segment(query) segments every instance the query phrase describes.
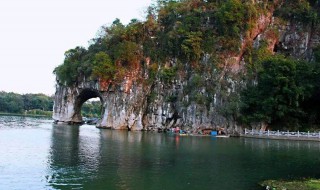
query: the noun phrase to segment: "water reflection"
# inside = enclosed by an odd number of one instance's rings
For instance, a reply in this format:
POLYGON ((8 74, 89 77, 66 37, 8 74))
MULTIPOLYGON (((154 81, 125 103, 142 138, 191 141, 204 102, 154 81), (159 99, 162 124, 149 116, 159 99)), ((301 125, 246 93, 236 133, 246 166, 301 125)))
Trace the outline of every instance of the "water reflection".
POLYGON ((288 179, 304 177, 320 177, 320 173, 318 169, 315 165, 319 164, 320 160, 318 156, 320 152, 320 142, 304 141, 296 141, 276 140, 258 139, 254 139, 244 138, 242 142, 243 142, 245 148, 248 154, 254 154, 255 156, 253 159, 251 156, 249 162, 256 163, 257 169, 259 171, 263 171, 270 179, 277 178, 288 179))
POLYGON ((9 115, 7 116, 1 115, 0 118, 0 129, 10 129, 29 128, 33 128, 40 125, 41 124, 45 124, 52 123, 52 121, 44 118, 42 117, 32 117, 14 116, 9 115))
POLYGON ((265 149, 275 149, 279 150, 288 149, 308 149, 313 151, 316 149, 320 150, 320 144, 319 142, 309 141, 296 141, 290 140, 292 141, 286 140, 274 140, 262 139, 258 139, 244 138, 243 141, 245 145, 245 146, 250 147, 254 150, 255 149, 260 149, 258 150, 265 149))
POLYGON ((201 189, 236 189, 255 189, 258 181, 276 178, 318 177, 320 173, 316 167, 320 162, 318 155, 320 151, 320 144, 311 142, 284 141, 234 138, 226 139, 172 136, 158 133, 99 130, 91 126, 53 126, 52 130, 50 152, 48 160, 48 171, 46 177, 47 182, 50 187, 56 189, 201 189))

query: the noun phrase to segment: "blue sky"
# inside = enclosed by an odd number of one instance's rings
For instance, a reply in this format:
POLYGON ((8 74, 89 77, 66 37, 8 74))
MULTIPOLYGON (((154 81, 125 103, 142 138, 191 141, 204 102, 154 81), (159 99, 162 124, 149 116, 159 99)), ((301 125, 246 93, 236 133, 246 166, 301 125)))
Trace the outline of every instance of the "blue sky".
POLYGON ((1 0, 0 6, 0 91, 22 93, 43 93, 49 95, 54 94, 55 90, 55 77, 52 73, 53 69, 62 63, 64 58, 64 52, 69 49, 78 46, 87 46, 89 40, 95 37, 96 33, 100 27, 105 24, 111 24, 115 18, 119 18, 125 25, 133 18, 143 19, 148 5, 151 5, 152 0, 118 0, 114 1, 108 0, 1 0))

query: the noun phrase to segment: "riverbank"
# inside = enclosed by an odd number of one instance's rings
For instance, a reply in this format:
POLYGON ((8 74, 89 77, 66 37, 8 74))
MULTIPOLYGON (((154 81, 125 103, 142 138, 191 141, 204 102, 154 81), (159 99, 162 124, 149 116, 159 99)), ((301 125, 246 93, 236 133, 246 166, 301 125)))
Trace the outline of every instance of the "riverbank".
POLYGON ((320 142, 320 132, 315 132, 309 131, 305 132, 297 131, 269 131, 271 130, 265 131, 258 130, 250 129, 251 130, 245 129, 243 134, 242 132, 241 137, 250 138, 267 139, 284 140, 303 141, 313 141, 320 142))
POLYGON ((320 190, 320 180, 314 179, 310 179, 306 180, 296 180, 292 181, 276 180, 270 180, 264 181, 261 183, 260 184, 261 186, 271 190, 284 190, 282 189, 289 190, 320 190))
POLYGON ((320 142, 320 139, 317 137, 294 137, 278 136, 263 136, 255 135, 241 134, 240 137, 249 138, 264 139, 279 140, 283 140, 300 141, 313 141, 320 142))
POLYGON ((44 117, 51 118, 51 116, 49 115, 35 114, 24 114, 12 113, 8 113, 0 112, 0 116, 14 116, 29 117, 44 117))

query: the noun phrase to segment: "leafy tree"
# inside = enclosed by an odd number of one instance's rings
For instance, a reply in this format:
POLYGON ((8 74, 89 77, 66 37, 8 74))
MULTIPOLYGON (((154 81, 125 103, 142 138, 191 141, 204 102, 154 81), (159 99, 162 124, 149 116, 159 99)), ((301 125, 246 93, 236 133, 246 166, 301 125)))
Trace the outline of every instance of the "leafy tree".
POLYGON ((114 63, 107 54, 103 52, 96 53, 93 65, 93 76, 100 78, 107 81, 113 78, 115 74, 116 70, 114 63))
POLYGON ((248 123, 253 122, 259 122, 263 121, 272 124, 293 125, 301 117, 305 116, 305 112, 302 108, 301 104, 307 99, 311 97, 314 91, 314 82, 313 80, 314 76, 312 65, 307 63, 286 58, 282 56, 273 56, 266 59, 261 62, 261 69, 258 73, 257 85, 249 85, 247 89, 242 92, 242 99, 243 105, 242 110, 244 121, 248 123))
MULTIPOLYGON (((293 20, 301 22, 304 24, 308 24, 314 22, 318 19, 317 12, 311 5, 310 7, 310 3, 315 4, 315 2, 308 0, 285 0, 282 6, 277 10, 275 14, 287 20, 289 20, 293 21, 293 20)), ((317 5, 313 6, 317 8, 317 5)))
POLYGON ((10 92, 11 93, 3 92, 4 91, 0 92, 0 112, 11 113, 18 113, 20 114, 25 112, 26 111, 33 110, 52 111, 53 105, 53 98, 45 95, 43 94, 28 94, 22 95, 10 92))
POLYGON ((75 49, 71 49, 65 52, 65 59, 63 64, 55 68, 54 72, 57 76, 58 77, 58 81, 67 85, 70 85, 77 81, 77 78, 81 72, 83 68, 81 66, 83 56, 85 55, 87 50, 85 48, 81 47, 76 47, 75 49))

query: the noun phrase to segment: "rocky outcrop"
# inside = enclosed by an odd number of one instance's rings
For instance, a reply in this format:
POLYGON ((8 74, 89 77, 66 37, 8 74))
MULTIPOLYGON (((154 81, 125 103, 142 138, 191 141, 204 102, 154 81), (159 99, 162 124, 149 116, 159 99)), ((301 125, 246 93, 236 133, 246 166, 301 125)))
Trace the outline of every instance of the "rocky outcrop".
MULTIPOLYGON (((163 68, 158 66, 155 79, 149 79, 149 68, 154 66, 147 57, 144 66, 133 69, 126 74, 122 81, 116 83, 108 81, 91 81, 80 77, 77 83, 72 86, 66 86, 57 81, 55 99, 53 119, 57 122, 76 123, 82 123, 80 111, 83 103, 91 98, 98 97, 102 101, 103 109, 98 127, 120 129, 141 130, 176 127, 191 128, 206 127, 215 128, 221 127, 231 132, 238 132, 242 129, 237 126, 233 112, 238 107, 232 103, 238 98, 238 92, 245 85, 241 78, 244 73, 243 68, 245 64, 244 57, 247 47, 259 48, 261 41, 267 42, 269 51, 284 53, 302 59, 312 60, 312 48, 320 44, 320 29, 315 26, 281 21, 274 17, 272 11, 259 16, 257 22, 250 32, 242 41, 240 50, 232 55, 226 56, 220 56, 225 59, 223 68, 212 68, 209 62, 210 56, 204 55, 199 67, 210 68, 210 72, 198 73, 191 69, 191 64, 186 64, 180 69, 175 77, 169 80, 164 80, 161 75, 163 68)), ((166 68, 176 68, 179 63, 173 59, 166 64, 166 68)))

